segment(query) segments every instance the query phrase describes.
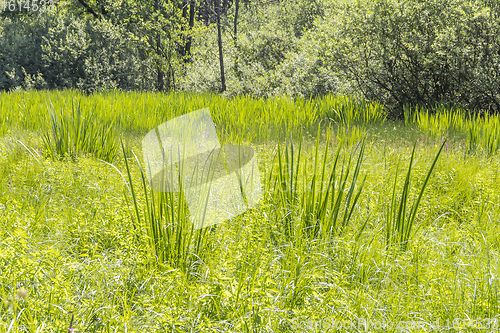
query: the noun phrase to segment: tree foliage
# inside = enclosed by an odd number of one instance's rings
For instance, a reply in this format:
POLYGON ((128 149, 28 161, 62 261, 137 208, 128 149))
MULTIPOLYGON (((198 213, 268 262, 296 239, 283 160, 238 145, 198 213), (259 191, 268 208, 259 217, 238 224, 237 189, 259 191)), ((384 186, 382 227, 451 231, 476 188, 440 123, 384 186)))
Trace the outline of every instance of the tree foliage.
POLYGON ((398 115, 404 106, 410 104, 432 104, 445 101, 474 109, 500 111, 500 2, 496 0, 375 0, 371 1, 351 0, 189 0, 61 0, 55 2, 55 11, 43 13, 0 13, 0 89, 75 87, 89 92, 100 89, 114 89, 220 91, 222 73, 227 85, 226 95, 249 94, 260 96, 283 94, 307 96, 331 93, 345 93, 359 95, 384 102, 398 115), (217 12, 220 12, 220 38, 222 47, 218 47, 217 12), (222 56, 224 60, 224 72, 219 71, 222 56))
POLYGON ((4 12, 0 19, 0 89, 9 90, 23 86, 25 80, 41 77, 48 88, 79 88, 89 92, 99 89, 108 89, 119 88, 123 89, 160 90, 174 88, 176 76, 181 70, 180 62, 188 55, 186 44, 193 29, 189 26, 188 17, 183 17, 182 2, 158 1, 158 7, 151 1, 138 1, 122 0, 113 2, 94 0, 82 0, 73 2, 58 1, 54 11, 17 13, 4 12), (165 86, 158 86, 158 73, 165 73, 165 86))
POLYGON ((336 13, 322 22, 313 36, 318 41, 327 62, 333 63, 335 68, 353 83, 359 91, 369 98, 383 100, 399 111, 406 104, 431 104, 441 101, 459 103, 468 107, 500 111, 500 6, 498 2, 478 0, 437 0, 433 1, 411 0, 406 1, 386 0, 378 0, 370 2, 355 1, 335 6, 332 11, 336 13))

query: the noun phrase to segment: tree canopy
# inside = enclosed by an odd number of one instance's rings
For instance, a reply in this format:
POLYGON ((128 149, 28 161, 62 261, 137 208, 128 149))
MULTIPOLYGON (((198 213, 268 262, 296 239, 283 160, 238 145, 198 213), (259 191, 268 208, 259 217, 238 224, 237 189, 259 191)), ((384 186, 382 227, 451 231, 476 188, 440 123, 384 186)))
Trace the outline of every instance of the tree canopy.
POLYGON ((226 84, 226 95, 245 94, 264 96, 279 94, 312 96, 330 93, 358 95, 384 102, 398 112, 406 104, 430 104, 443 101, 462 104, 473 109, 500 111, 500 2, 493 0, 445 0, 427 1, 375 0, 370 2, 354 0, 292 0, 165 0, 134 1, 128 0, 57 0, 44 2, 45 10, 40 10, 42 1, 22 1, 31 8, 20 7, 18 2, 8 0, 0 16, 0 86, 1 90, 75 88, 89 92, 105 89, 219 91, 226 84))

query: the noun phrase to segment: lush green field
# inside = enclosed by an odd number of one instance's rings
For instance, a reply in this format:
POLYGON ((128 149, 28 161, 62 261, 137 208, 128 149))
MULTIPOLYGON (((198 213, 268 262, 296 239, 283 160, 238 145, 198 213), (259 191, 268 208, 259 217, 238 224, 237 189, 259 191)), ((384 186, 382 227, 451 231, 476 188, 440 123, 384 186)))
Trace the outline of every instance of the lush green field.
POLYGON ((0 332, 67 332, 71 326, 78 332, 274 332, 346 331, 477 332, 499 331, 499 246, 499 118, 495 116, 469 116, 466 111, 439 107, 433 110, 406 110, 405 121, 386 120, 383 106, 333 95, 316 100, 287 99, 255 100, 244 96, 229 100, 216 95, 132 93, 108 93, 86 96, 74 91, 0 93, 0 332), (144 134, 170 118, 209 106, 222 143, 247 143, 257 152, 265 196, 258 206, 226 222, 198 231, 191 230, 182 198, 153 193, 142 182, 138 162, 142 160, 141 141, 144 134), (332 329, 342 321, 349 329, 332 329), (362 319, 371 321, 365 331, 362 319))

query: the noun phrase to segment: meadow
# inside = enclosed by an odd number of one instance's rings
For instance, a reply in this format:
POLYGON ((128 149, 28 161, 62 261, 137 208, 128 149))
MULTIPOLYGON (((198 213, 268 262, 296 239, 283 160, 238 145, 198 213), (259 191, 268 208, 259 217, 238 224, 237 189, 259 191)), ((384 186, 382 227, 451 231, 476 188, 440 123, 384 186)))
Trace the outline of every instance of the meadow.
POLYGON ((315 99, 281 97, 262 99, 241 96, 229 99, 216 94, 113 92, 85 95, 75 90, 0 92, 0 332, 438 332, 499 332, 499 217, 500 117, 441 104, 433 108, 405 108, 403 120, 389 119, 382 104, 349 97, 330 95, 315 99), (258 155, 264 195, 259 205, 225 222, 196 231, 189 223, 189 213, 181 195, 155 193, 144 179, 141 140, 147 132, 167 120, 206 107, 210 108, 220 142, 250 145, 258 155))

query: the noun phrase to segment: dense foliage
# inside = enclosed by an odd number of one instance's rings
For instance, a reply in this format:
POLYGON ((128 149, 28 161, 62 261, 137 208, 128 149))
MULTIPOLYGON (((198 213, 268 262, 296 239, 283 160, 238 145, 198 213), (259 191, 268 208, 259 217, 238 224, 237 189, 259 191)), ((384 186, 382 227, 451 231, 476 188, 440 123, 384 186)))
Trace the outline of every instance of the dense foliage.
MULTIPOLYGON (((279 94, 308 96, 334 93, 355 94, 384 102, 402 116, 403 105, 430 104, 443 101, 475 109, 500 111, 500 2, 493 0, 461 0, 411 1, 389 0, 362 1, 352 0, 297 0, 293 1, 242 1, 236 13, 236 1, 221 1, 222 44, 228 95, 245 94, 268 96, 279 94)), ((220 91, 221 87, 214 1, 134 1, 123 0, 110 3, 103 1, 58 1, 53 11, 15 13, 5 10, 0 16, 0 90, 40 88, 79 88, 89 92, 103 89, 220 91)))
POLYGON ((327 17, 309 37, 320 40, 320 52, 353 83, 365 96, 386 101, 400 108, 408 104, 432 104, 441 100, 464 105, 469 107, 500 111, 500 1, 479 0, 473 1, 455 0, 421 1, 378 0, 367 2, 357 1, 343 5, 336 6, 333 10, 335 14, 327 17))

